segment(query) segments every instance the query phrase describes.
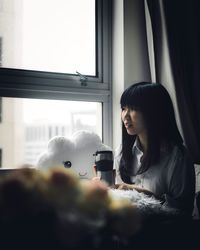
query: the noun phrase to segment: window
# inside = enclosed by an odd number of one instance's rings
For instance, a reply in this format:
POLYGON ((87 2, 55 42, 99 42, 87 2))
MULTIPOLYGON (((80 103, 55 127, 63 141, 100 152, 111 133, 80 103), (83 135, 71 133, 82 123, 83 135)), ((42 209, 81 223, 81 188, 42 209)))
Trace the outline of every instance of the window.
MULTIPOLYGON (((111 145, 111 45, 111 0, 29 0, 14 0, 12 1, 0 0, 0 24, 1 22, 0 31, 1 62, 0 69, 0 97, 2 97, 3 103, 9 100, 7 107, 12 109, 20 114, 22 107, 19 105, 26 99, 35 100, 35 102, 44 101, 67 102, 72 101, 77 103, 80 108, 85 104, 90 103, 88 107, 97 106, 97 110, 93 111, 89 108, 81 111, 74 111, 71 118, 71 127, 78 129, 82 124, 88 129, 93 129, 83 122, 91 117, 98 117, 98 121, 100 125, 97 131, 105 144, 111 145), (17 101, 13 107, 13 100, 17 101)), ((37 140, 42 137, 47 129, 50 137, 57 133, 65 134, 66 128, 63 124, 55 124, 43 129, 40 125, 33 127, 26 127, 24 131, 26 140, 32 140, 33 137, 37 140)), ((19 137, 22 138, 22 132, 17 127, 12 129, 12 134, 16 130, 19 137)), ((8 115, 6 111, 6 105, 3 105, 4 109, 3 114, 8 115)), ((0 126, 0 130, 5 128, 3 121, 0 126)), ((9 156, 15 158, 14 152, 11 152, 9 156)), ((5 155, 7 151, 3 149, 5 155)), ((7 159, 4 155, 2 159, 7 159)), ((0 140, 0 147, 2 143, 0 140)))

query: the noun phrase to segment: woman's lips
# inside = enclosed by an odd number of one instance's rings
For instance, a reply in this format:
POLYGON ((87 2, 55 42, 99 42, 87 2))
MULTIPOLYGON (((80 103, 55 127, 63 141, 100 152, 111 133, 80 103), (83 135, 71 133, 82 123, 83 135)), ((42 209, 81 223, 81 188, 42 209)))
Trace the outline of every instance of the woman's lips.
POLYGON ((124 126, 125 124, 125 128, 129 128, 133 126, 132 125, 131 123, 125 123, 124 126))

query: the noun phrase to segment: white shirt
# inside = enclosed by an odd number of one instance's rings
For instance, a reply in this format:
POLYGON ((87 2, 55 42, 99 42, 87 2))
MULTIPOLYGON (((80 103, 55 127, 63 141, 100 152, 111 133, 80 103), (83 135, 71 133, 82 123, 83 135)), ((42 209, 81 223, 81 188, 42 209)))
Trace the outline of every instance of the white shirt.
MULTIPOLYGON (((161 152, 161 157, 159 163, 154 165, 150 166, 148 170, 141 174, 136 174, 137 170, 140 168, 141 162, 140 162, 143 152, 139 149, 137 139, 132 149, 133 157, 133 174, 131 177, 131 181, 136 185, 140 187, 148 190, 155 194, 158 197, 165 197, 167 201, 176 207, 183 206, 188 206, 193 207, 194 200, 195 184, 195 176, 194 167, 192 162, 189 157, 186 148, 183 153, 176 145, 170 152, 161 152), (187 205, 182 203, 188 203, 187 205)), ((114 167, 116 170, 116 183, 123 183, 119 173, 119 164, 121 156, 120 150, 122 149, 118 148, 115 153, 114 167)))

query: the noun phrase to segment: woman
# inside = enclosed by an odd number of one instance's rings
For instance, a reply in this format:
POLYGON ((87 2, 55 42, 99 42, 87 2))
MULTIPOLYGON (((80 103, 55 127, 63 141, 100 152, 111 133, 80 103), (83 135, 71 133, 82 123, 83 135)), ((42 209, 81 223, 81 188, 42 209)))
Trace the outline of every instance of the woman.
POLYGON ((134 188, 140 192, 144 192, 148 194, 152 194, 156 197, 163 200, 166 205, 179 209, 188 214, 192 214, 194 201, 195 189, 195 174, 193 164, 183 143, 183 140, 178 130, 177 126, 172 102, 168 93, 164 87, 160 84, 156 83, 141 82, 141 83, 134 84, 127 88, 122 95, 120 101, 121 105, 122 131, 122 143, 120 151, 115 158, 115 167, 117 170, 117 182, 116 187, 122 189, 130 189, 134 188))

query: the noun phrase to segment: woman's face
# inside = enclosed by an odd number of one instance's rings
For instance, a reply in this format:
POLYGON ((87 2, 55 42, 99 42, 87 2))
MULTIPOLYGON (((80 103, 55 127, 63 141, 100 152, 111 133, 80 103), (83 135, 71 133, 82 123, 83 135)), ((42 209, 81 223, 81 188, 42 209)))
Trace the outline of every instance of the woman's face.
POLYGON ((122 108, 121 117, 128 134, 131 135, 141 135, 146 132, 146 129, 143 116, 141 112, 139 111, 137 111, 129 107, 126 106, 122 108))

